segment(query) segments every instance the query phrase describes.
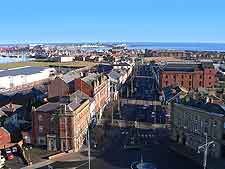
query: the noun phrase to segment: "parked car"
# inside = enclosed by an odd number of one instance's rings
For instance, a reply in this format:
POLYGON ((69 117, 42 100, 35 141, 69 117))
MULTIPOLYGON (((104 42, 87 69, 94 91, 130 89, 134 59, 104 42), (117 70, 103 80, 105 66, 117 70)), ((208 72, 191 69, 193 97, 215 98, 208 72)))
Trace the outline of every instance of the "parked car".
POLYGON ((12 152, 13 154, 17 154, 18 150, 17 151, 17 147, 12 147, 12 152))
POLYGON ((5 157, 7 160, 11 160, 15 157, 14 156, 12 152, 10 149, 11 148, 7 148, 6 150, 5 148, 5 157))
POLYGON ((0 155, 0 168, 3 168, 5 165, 5 159, 3 155, 0 155))

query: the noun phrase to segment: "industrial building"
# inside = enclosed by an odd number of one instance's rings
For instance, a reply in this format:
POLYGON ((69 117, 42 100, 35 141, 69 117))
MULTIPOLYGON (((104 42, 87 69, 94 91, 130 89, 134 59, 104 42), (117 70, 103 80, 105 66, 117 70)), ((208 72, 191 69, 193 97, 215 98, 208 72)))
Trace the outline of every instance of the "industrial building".
POLYGON ((17 87, 31 84, 40 82, 44 80, 47 80, 50 76, 55 74, 56 72, 57 71, 53 68, 39 67, 34 67, 26 66, 28 67, 13 68, 15 69, 0 70, 0 89, 6 89, 17 88, 17 87))

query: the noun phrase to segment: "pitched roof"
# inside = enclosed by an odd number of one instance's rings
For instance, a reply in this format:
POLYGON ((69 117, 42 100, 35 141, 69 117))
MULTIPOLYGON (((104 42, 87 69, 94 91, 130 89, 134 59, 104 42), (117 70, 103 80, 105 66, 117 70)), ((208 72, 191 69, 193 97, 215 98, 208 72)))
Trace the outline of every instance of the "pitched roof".
POLYGON ((95 73, 89 73, 88 76, 87 76, 81 79, 83 80, 83 81, 90 85, 92 85, 92 82, 96 80, 98 80, 96 79, 102 75, 95 73))
POLYGON ((181 63, 183 64, 179 63, 174 64, 176 63, 170 63, 166 65, 163 69, 165 71, 174 71, 189 72, 193 72, 197 69, 200 69, 201 68, 199 64, 189 64, 181 63))
POLYGON ((73 71, 69 72, 62 76, 61 79, 64 80, 65 83, 69 83, 75 79, 80 78, 80 76, 81 76, 79 72, 78 72, 73 71))
POLYGON ((6 105, 2 107, 1 106, 2 111, 7 112, 13 112, 17 110, 18 109, 22 108, 24 106, 16 104, 10 104, 12 103, 6 105))
POLYGON ((121 76, 121 74, 114 70, 112 70, 109 74, 108 76, 113 79, 119 80, 119 79, 121 76))
POLYGON ((10 97, 9 96, 0 94, 0 107, 5 105, 9 103, 10 101, 10 97))
POLYGON ((7 116, 7 114, 3 111, 0 109, 0 117, 7 116))
POLYGON ((76 97, 72 102, 67 105, 67 106, 70 111, 74 111, 75 110, 83 103, 87 100, 88 100, 88 98, 84 99, 85 98, 76 97))
POLYGON ((212 103, 205 103, 201 101, 197 100, 193 100, 193 99, 189 101, 190 102, 184 103, 184 104, 189 106, 198 108, 203 110, 207 112, 219 114, 225 115, 225 106, 223 105, 216 104, 212 103))
POLYGON ((131 66, 129 63, 125 62, 119 62, 121 63, 116 63, 111 66, 131 66))
POLYGON ((86 94, 82 92, 79 90, 78 90, 75 92, 70 96, 71 100, 73 100, 77 97, 81 99, 89 99, 91 102, 94 101, 94 98, 90 97, 86 94))
POLYGON ((55 103, 50 102, 48 103, 47 103, 37 108, 36 111, 41 112, 53 112, 57 110, 60 106, 60 103, 59 102, 55 102, 55 103))

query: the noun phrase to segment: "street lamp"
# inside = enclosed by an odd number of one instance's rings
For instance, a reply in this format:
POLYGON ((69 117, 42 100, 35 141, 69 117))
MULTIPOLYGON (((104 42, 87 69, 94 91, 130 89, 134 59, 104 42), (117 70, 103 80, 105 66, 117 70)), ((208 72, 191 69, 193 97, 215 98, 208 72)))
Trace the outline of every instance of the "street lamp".
POLYGON ((152 112, 152 116, 154 119, 154 125, 156 122, 156 113, 154 112, 152 112))
POLYGON ((32 164, 31 155, 32 146, 29 146, 24 149, 26 149, 29 154, 28 155, 28 165, 31 165, 32 164), (30 152, 28 152, 28 151, 29 151, 30 152))
POLYGON ((211 145, 215 146, 214 141, 208 142, 208 134, 206 133, 204 133, 206 141, 206 143, 198 147, 198 152, 199 154, 201 149, 202 150, 204 151, 204 155, 203 168, 206 169, 207 163, 207 159, 208 149, 210 145, 211 145))

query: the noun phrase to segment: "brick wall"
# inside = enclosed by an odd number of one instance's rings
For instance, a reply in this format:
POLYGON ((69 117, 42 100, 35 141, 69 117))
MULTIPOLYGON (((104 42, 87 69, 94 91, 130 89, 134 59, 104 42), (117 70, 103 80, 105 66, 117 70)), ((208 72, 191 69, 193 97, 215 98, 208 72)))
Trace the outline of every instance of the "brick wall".
POLYGON ((170 72, 162 71, 160 75, 160 84, 161 88, 163 88, 167 86, 172 86, 179 85, 187 89, 188 90, 193 89, 197 89, 202 87, 209 88, 213 88, 216 82, 216 76, 215 78, 216 72, 216 70, 212 69, 204 69, 204 71, 196 70, 198 71, 190 72, 170 72))
POLYGON ((0 129, 0 145, 3 145, 11 142, 11 139, 10 134, 7 130, 2 127, 0 129))
POLYGON ((51 117, 51 113, 49 112, 47 113, 46 111, 45 113, 41 112, 33 111, 32 114, 32 142, 33 144, 37 144, 38 142, 38 137, 47 137, 45 136, 49 133, 51 117))
POLYGON ((90 86, 80 79, 75 79, 75 83, 74 81, 75 85, 75 91, 78 90, 79 90, 91 97, 93 97, 93 92, 94 92, 92 87, 90 86))
POLYGON ((69 88, 67 84, 61 79, 59 78, 57 78, 49 82, 48 89, 48 98, 52 98, 60 96, 65 96, 69 95, 69 88))

